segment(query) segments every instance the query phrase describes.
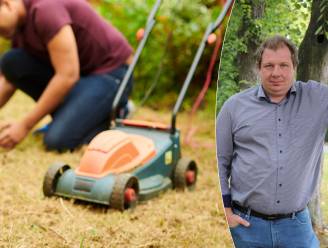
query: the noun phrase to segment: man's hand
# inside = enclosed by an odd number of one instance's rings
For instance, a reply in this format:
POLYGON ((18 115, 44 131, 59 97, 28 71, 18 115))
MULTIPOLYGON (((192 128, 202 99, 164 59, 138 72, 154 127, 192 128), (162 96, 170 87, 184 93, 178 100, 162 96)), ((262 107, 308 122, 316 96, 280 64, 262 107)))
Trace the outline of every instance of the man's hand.
POLYGON ((9 150, 12 149, 26 137, 30 130, 27 127, 24 123, 25 122, 18 122, 16 123, 11 123, 1 124, 0 127, 0 147, 4 148, 9 150))
POLYGON ((239 226, 237 225, 242 225, 246 227, 249 227, 250 225, 250 223, 244 219, 240 217, 240 216, 233 213, 231 208, 225 208, 225 211, 228 224, 230 228, 233 228, 239 226))

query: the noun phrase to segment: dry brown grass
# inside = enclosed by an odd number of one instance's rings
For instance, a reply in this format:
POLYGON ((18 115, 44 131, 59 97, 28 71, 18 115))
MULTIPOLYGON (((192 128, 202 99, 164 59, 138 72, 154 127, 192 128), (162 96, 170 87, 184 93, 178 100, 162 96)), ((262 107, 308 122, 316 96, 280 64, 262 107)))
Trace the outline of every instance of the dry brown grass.
MULTIPOLYGON (((56 198, 49 199, 44 197, 41 189, 44 175, 49 165, 56 161, 66 162, 74 167, 78 164, 82 151, 61 154, 45 151, 40 137, 29 136, 26 140, 13 151, 0 153, 0 247, 167 247, 232 247, 230 238, 225 223, 222 206, 218 204, 219 194, 217 183, 214 131, 214 106, 211 115, 207 112, 200 113, 194 121, 199 130, 194 137, 192 146, 183 145, 183 155, 192 157, 197 161, 200 169, 198 185, 194 192, 178 192, 171 190, 160 196, 143 204, 138 205, 135 210, 122 213, 103 207, 75 202, 71 200, 56 198)), ((33 105, 32 101, 21 94, 16 94, 14 98, 0 113, 0 121, 21 118, 33 105)), ((169 113, 156 113, 148 109, 141 109, 136 117, 143 117, 148 120, 169 120, 169 113)), ((186 127, 183 123, 188 123, 189 119, 188 115, 183 114, 178 117, 178 125, 181 129, 184 138, 186 127)))

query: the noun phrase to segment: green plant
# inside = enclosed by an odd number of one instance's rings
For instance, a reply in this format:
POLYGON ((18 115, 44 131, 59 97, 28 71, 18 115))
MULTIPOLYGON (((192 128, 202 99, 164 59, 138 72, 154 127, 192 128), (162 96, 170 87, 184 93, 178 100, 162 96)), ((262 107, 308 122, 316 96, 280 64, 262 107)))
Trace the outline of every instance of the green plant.
POLYGON ((320 14, 317 20, 318 26, 317 31, 316 29, 315 35, 322 35, 326 37, 327 40, 328 38, 328 0, 322 0, 320 3, 320 14))
MULTIPOLYGON (((155 108, 166 106, 172 106, 184 80, 207 25, 214 20, 220 11, 219 7, 214 0, 196 0, 192 1, 182 0, 165 0, 162 5, 157 16, 157 22, 146 46, 138 63, 134 74, 135 82, 133 94, 133 99, 140 101, 144 96, 148 88, 158 79, 154 92, 146 103, 155 108), (159 76, 157 74, 160 69, 161 72, 159 76), (165 91, 166 97, 162 96, 165 91)), ((133 47, 137 47, 137 43, 135 37, 137 30, 145 25, 148 13, 155 1, 115 0, 108 0, 103 2, 97 8, 101 14, 123 32, 133 47)), ((187 97, 183 107, 189 109, 194 98, 200 89, 204 80, 212 51, 212 47, 205 49, 205 53, 199 65, 187 97)), ((213 83, 212 91, 216 90, 215 84, 213 83)), ((212 104, 216 104, 214 98, 212 104)))

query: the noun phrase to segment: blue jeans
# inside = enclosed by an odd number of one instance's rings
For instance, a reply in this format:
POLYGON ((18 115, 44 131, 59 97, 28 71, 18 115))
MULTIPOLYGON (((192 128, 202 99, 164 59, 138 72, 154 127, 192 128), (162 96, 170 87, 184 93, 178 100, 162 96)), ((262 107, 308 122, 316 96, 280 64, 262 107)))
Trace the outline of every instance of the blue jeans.
MULTIPOLYGON (((109 73, 93 75, 82 75, 61 104, 51 115, 53 119, 44 137, 44 143, 48 149, 62 150, 73 149, 82 144, 88 143, 92 138, 100 132, 108 129, 110 118, 112 104, 118 88, 128 68, 127 64, 122 66, 109 73)), ((1 71, 5 78, 16 87, 37 101, 43 92, 54 73, 53 68, 49 62, 40 60, 32 56, 22 49, 12 49, 3 56, 1 60, 1 71)), ((128 96, 132 88, 132 78, 131 78, 120 102, 120 107, 126 106, 128 100, 128 96)))
POLYGON ((294 218, 288 218, 277 220, 264 220, 264 219, 252 216, 248 216, 233 208, 233 212, 250 222, 250 226, 246 227, 239 225, 230 229, 234 243, 236 248, 319 248, 319 242, 312 228, 311 220, 309 215, 308 208, 296 214, 294 218))

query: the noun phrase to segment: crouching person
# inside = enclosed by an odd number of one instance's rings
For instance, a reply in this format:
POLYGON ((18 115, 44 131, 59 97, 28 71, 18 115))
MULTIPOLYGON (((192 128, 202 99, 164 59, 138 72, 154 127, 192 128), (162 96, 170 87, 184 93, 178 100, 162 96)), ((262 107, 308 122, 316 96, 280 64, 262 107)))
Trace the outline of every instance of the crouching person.
MULTIPOLYGON (((0 36, 12 40, 12 49, 2 56, 0 63, 1 72, 0 77, 0 108, 5 105, 17 89, 24 92, 36 101, 36 106, 19 121, 12 123, 1 124, 0 147, 11 149, 22 141, 39 121, 48 114, 53 118, 44 137, 44 142, 47 148, 59 150, 72 149, 91 140, 94 136, 108 128, 109 118, 114 97, 132 59, 132 49, 121 33, 108 23, 93 10, 85 0, 0 0, 0 36)), ((127 103, 132 86, 131 78, 120 102, 120 107, 124 107, 127 103)))

